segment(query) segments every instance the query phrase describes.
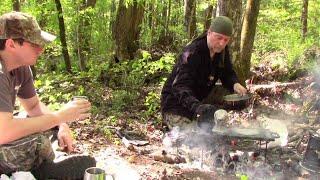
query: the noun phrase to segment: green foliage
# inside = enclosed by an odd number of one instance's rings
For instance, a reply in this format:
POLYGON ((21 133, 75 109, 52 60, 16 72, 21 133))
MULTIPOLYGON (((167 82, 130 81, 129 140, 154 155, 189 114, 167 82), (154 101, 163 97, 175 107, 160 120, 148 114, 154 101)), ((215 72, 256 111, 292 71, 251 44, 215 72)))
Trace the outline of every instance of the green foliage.
MULTIPOLYGON (((131 106, 136 102, 140 95, 139 90, 142 86, 143 87, 146 79, 159 73, 169 73, 172 69, 175 58, 174 58, 173 54, 167 54, 161 58, 157 61, 151 61, 151 54, 146 51, 141 51, 142 58, 132 61, 124 61, 118 64, 114 64, 112 68, 109 69, 110 75, 112 76, 109 85, 114 88, 118 88, 112 92, 112 99, 111 97, 112 105, 112 110, 119 111, 123 110, 131 106)), ((159 109, 160 96, 154 93, 150 92, 145 101, 146 102, 147 112, 148 114, 152 114, 154 112, 159 109)))
POLYGON ((172 71, 173 65, 175 61, 175 58, 173 54, 171 53, 167 53, 169 54, 166 54, 157 61, 152 61, 154 62, 147 63, 144 69, 146 70, 147 74, 146 74, 147 76, 157 74, 155 73, 161 72, 168 73, 172 71))
POLYGON ((154 114, 159 110, 160 106, 160 95, 157 93, 151 92, 150 91, 146 97, 144 104, 147 108, 146 115, 149 116, 154 114))
POLYGON ((1 3, 0 10, 0 14, 4 13, 9 12, 12 10, 12 1, 10 0, 2 0, 1 3))
MULTIPOLYGON (((261 8, 259 14, 258 20, 257 33, 254 46, 255 52, 252 57, 254 62, 259 64, 261 57, 265 57, 266 54, 277 53, 286 55, 281 59, 277 59, 281 65, 289 65, 289 68, 296 64, 303 55, 306 49, 308 49, 314 45, 320 46, 318 45, 319 32, 315 31, 318 21, 314 19, 317 15, 316 1, 309 1, 308 22, 308 35, 305 41, 302 43, 301 30, 301 20, 300 22, 301 15, 302 1, 295 1, 280 0, 276 1, 262 1, 261 8)), ((276 59, 270 59, 270 61, 274 61, 276 59)))
POLYGON ((125 107, 132 106, 135 101, 138 97, 139 94, 137 92, 133 92, 126 90, 114 90, 112 94, 112 109, 116 111, 120 111, 124 110, 125 107))
POLYGON ((241 174, 235 174, 237 175, 235 176, 240 178, 240 180, 249 180, 249 177, 247 175, 241 174))
POLYGON ((99 120, 97 121, 96 126, 97 130, 101 132, 107 139, 111 139, 113 134, 115 133, 110 128, 110 126, 114 127, 117 126, 117 118, 118 117, 110 115, 112 116, 109 116, 105 119, 99 120))
POLYGON ((104 91, 104 89, 100 82, 97 82, 95 77, 89 72, 83 72, 76 74, 70 75, 72 74, 63 74, 55 72, 52 72, 48 74, 43 73, 35 81, 35 87, 37 88, 41 101, 49 105, 50 109, 55 110, 59 109, 61 107, 61 103, 65 103, 71 100, 73 96, 87 96, 89 100, 90 100, 92 104, 92 108, 91 113, 96 114, 102 111, 107 106, 107 102, 103 101, 101 97, 104 91))

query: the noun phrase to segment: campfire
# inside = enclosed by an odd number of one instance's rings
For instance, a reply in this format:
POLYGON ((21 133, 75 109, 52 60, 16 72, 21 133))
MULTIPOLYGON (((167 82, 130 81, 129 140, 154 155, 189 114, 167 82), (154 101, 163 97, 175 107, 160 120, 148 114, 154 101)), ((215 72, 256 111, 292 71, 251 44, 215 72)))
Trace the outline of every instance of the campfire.
POLYGON ((268 144, 273 141, 280 138, 279 134, 270 130, 262 128, 218 128, 214 127, 211 134, 205 132, 190 130, 179 130, 179 128, 174 129, 166 135, 163 141, 166 148, 165 151, 166 155, 173 155, 183 161, 176 161, 177 166, 182 169, 196 169, 201 171, 214 172, 221 175, 244 175, 252 179, 265 179, 265 177, 287 177, 290 173, 294 175, 306 178, 315 177, 319 177, 314 173, 319 173, 320 157, 320 150, 319 135, 311 135, 304 156, 303 161, 299 162, 290 158, 287 160, 283 160, 282 156, 285 152, 289 154, 293 151, 284 146, 287 144, 278 144, 280 146, 272 147, 269 154, 268 144))
POLYGON ((164 144, 173 148, 167 153, 173 153, 180 157, 186 157, 186 163, 180 164, 179 167, 184 168, 195 168, 207 171, 217 171, 221 173, 234 174, 238 173, 243 174, 248 174, 253 167, 261 168, 265 166, 267 151, 267 147, 262 153, 262 145, 261 141, 265 141, 266 147, 269 141, 271 141, 279 137, 277 134, 263 129, 243 129, 239 128, 231 129, 213 129, 213 134, 209 134, 201 131, 197 134, 194 132, 178 131, 178 128, 170 132, 164 139, 164 144), (245 150, 245 151, 236 150, 239 143, 248 143, 248 140, 258 140, 260 143, 255 148, 253 143, 251 143, 252 151, 245 150))

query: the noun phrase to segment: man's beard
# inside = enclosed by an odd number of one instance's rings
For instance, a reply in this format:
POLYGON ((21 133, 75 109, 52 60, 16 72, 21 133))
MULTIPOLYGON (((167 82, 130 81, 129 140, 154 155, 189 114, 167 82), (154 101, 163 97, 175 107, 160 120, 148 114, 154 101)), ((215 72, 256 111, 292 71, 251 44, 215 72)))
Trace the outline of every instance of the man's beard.
POLYGON ((220 53, 223 49, 224 48, 214 47, 213 46, 212 51, 216 53, 220 53))

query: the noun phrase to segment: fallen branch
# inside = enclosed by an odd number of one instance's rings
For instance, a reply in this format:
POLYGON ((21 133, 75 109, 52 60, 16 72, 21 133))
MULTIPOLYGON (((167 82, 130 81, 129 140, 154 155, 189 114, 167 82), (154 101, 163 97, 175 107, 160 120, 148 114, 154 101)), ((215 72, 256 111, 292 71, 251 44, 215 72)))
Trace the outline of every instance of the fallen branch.
POLYGON ((273 92, 272 91, 276 92, 280 90, 278 89, 283 89, 291 87, 291 88, 299 86, 304 82, 300 81, 302 82, 296 82, 282 83, 276 82, 271 84, 267 84, 249 85, 249 88, 252 93, 254 92, 269 91, 273 92))
POLYGON ((295 124, 296 128, 306 130, 318 131, 316 130, 320 129, 320 125, 316 125, 304 124, 295 124))

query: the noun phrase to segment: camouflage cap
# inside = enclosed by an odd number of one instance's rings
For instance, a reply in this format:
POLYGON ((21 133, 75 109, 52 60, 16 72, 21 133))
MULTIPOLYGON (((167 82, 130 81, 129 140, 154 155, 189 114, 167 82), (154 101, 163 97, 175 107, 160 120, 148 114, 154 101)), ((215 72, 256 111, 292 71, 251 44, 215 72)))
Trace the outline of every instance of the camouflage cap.
POLYGON ((1 17, 0 15, 0 39, 7 39, 22 38, 32 43, 43 46, 54 40, 57 37, 47 32, 42 31, 34 17, 28 14, 20 12, 16 12, 14 11, 2 15, 1 17))

